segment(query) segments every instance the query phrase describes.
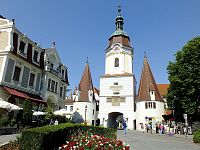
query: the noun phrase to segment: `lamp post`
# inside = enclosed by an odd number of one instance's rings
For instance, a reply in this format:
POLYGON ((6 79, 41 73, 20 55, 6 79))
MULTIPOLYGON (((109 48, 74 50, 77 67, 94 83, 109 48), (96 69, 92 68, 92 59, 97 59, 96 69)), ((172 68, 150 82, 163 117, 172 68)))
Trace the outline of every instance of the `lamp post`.
POLYGON ((87 106, 86 104, 85 109, 85 126, 87 124, 86 119, 87 106))

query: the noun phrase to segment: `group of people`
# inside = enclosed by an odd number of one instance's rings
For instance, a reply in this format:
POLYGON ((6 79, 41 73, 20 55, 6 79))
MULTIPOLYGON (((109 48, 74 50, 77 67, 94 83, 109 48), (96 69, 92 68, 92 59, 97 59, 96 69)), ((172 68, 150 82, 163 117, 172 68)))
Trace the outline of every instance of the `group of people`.
POLYGON ((162 123, 157 122, 159 123, 156 123, 154 128, 152 127, 152 123, 150 121, 150 123, 143 125, 141 122, 140 126, 141 124, 141 130, 144 134, 145 130, 147 133, 153 133, 153 130, 158 134, 166 134, 170 135, 179 134, 177 135, 183 134, 187 137, 189 129, 188 125, 186 124, 179 125, 173 124, 174 125, 165 123, 162 122, 162 123))

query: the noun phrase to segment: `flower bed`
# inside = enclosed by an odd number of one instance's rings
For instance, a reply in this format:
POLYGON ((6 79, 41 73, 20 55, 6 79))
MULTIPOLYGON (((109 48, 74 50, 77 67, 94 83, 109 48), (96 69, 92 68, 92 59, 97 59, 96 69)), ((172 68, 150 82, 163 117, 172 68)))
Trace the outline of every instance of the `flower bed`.
POLYGON ((58 149, 58 147, 62 145, 65 141, 70 139, 72 135, 78 135, 79 131, 83 131, 81 132, 86 133, 88 132, 93 133, 96 135, 104 135, 104 137, 109 138, 116 139, 116 129, 99 127, 94 126, 90 126, 78 124, 72 124, 69 123, 65 124, 51 125, 35 128, 23 130, 22 135, 19 142, 20 148, 20 150, 27 150, 27 147, 30 147, 35 150, 45 150, 58 149))
POLYGON ((123 141, 117 139, 107 138, 101 135, 93 135, 92 133, 88 132, 79 132, 78 134, 74 134, 71 136, 69 141, 66 141, 66 144, 59 148, 61 150, 114 150, 130 150, 130 146, 125 144, 123 141))

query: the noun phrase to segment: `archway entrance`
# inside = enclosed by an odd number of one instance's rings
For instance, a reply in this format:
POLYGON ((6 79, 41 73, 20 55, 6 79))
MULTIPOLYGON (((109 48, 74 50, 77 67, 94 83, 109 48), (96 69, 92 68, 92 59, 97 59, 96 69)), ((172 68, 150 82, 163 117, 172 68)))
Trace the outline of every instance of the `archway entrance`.
POLYGON ((111 128, 120 129, 122 128, 121 119, 123 119, 123 113, 117 112, 112 112, 108 114, 107 127, 111 128))

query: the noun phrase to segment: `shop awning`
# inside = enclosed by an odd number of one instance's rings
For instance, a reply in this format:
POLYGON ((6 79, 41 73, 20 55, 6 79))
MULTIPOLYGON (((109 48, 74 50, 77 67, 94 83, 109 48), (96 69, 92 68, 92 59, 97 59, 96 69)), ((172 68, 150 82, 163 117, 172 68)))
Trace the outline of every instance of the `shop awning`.
POLYGON ((33 102, 38 103, 47 104, 47 102, 43 100, 40 96, 33 94, 25 92, 24 92, 17 90, 7 87, 3 86, 4 89, 11 95, 19 97, 25 99, 29 99, 33 102))
POLYGON ((10 88, 6 87, 3 86, 3 87, 9 94, 19 97, 24 98, 26 98, 24 99, 29 98, 24 92, 20 92, 20 91, 10 88))
POLYGON ((26 95, 31 99, 31 101, 38 103, 48 104, 47 103, 47 102, 43 100, 40 96, 34 94, 28 93, 26 91, 26 95))

